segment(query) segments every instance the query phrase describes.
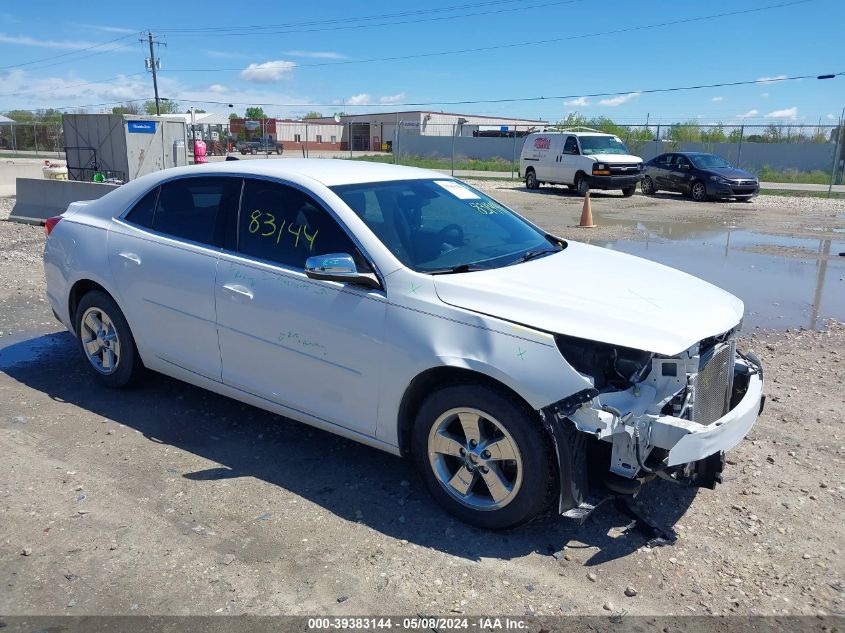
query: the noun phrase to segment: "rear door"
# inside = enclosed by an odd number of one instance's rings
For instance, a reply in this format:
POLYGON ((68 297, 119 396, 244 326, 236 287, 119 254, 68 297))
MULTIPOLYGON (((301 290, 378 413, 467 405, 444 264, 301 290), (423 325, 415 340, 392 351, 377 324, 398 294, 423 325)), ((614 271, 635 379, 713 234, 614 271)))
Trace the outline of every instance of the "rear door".
POLYGON ((226 177, 195 177, 169 181, 149 192, 124 216, 113 223, 108 240, 108 258, 126 314, 144 360, 149 365, 173 365, 214 380, 221 381, 221 365, 217 334, 214 289, 218 258, 224 238, 226 219, 235 217, 242 179, 226 177))
POLYGON ((670 178, 670 167, 674 155, 669 153, 658 156, 648 168, 656 189, 668 190, 672 190, 672 184, 670 178))

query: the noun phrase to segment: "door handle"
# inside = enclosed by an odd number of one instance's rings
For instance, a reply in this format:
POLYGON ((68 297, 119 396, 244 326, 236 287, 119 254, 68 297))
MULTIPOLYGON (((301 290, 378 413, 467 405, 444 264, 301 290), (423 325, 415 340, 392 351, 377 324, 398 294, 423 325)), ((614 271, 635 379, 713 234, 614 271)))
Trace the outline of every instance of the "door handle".
POLYGON ((119 256, 138 265, 142 264, 141 263, 141 258, 137 254, 129 252, 119 252, 119 256))
POLYGON ((253 300, 253 292, 244 286, 237 284, 224 284, 223 288, 231 293, 243 296, 253 300))

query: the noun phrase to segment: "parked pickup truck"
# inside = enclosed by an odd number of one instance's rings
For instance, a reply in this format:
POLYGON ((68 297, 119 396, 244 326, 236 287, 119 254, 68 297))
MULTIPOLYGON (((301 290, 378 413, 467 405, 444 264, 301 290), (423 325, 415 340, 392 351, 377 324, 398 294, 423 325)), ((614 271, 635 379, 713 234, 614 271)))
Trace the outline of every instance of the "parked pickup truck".
POLYGON ((249 154, 268 153, 266 154, 274 153, 278 155, 281 155, 283 151, 283 144, 279 142, 266 140, 253 140, 249 141, 238 141, 237 148, 240 153, 244 155, 249 154))

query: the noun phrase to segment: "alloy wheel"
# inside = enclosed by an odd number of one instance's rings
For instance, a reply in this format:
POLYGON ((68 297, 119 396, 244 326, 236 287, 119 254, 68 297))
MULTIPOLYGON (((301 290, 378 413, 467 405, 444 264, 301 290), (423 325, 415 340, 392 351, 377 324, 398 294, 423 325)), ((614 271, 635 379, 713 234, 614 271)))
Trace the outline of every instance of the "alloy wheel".
POLYGON ((120 340, 113 322, 106 312, 97 307, 90 307, 84 314, 81 321, 81 330, 80 334, 86 355, 89 361, 96 370, 102 374, 109 375, 116 371, 120 361, 120 340))
POLYGON ((475 510, 497 510, 509 504, 519 492, 523 476, 523 465, 521 455, 514 439, 499 421, 480 410, 469 408, 458 408, 447 411, 439 416, 432 426, 428 440, 429 463, 438 482, 457 501, 475 510))
POLYGON ((693 200, 698 201, 704 201, 706 198, 706 189, 704 184, 700 182, 697 182, 692 185, 691 194, 693 200))

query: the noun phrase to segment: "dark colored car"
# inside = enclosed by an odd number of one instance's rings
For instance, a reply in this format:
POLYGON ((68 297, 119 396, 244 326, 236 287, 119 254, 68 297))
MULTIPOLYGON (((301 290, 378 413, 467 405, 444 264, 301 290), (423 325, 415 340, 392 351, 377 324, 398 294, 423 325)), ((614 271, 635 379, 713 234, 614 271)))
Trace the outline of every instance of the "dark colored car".
POLYGON ((649 195, 662 191, 677 191, 689 196, 696 201, 703 201, 718 198, 731 198, 748 201, 759 194, 759 182, 755 175, 733 166, 725 159, 714 154, 695 152, 672 152, 662 154, 646 162, 644 168, 644 175, 640 185, 643 193, 649 195))

